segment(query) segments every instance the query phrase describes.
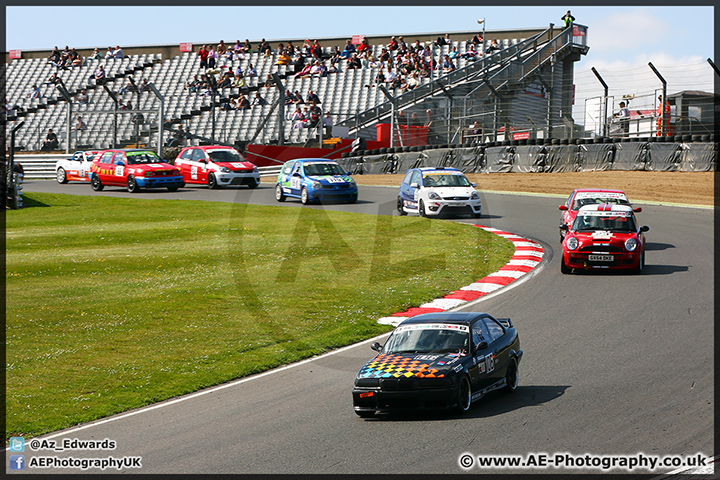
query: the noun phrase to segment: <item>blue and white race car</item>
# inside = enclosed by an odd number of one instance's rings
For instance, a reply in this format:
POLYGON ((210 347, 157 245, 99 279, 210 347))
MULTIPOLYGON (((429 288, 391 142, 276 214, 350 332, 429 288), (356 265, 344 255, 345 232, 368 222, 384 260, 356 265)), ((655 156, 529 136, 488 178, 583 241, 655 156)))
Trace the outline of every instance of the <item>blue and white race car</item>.
POLYGON ((417 213, 422 216, 435 216, 452 211, 472 214, 476 218, 481 217, 481 200, 479 194, 475 189, 476 184, 470 182, 460 170, 453 168, 416 168, 408 170, 401 184, 397 202, 397 209, 399 214, 417 213))
POLYGON ((355 203, 358 197, 358 190, 356 182, 335 162, 330 160, 317 158, 300 159, 290 160, 284 164, 278 177, 275 189, 275 197, 277 201, 284 202, 287 197, 299 198, 303 204, 333 200, 355 203))

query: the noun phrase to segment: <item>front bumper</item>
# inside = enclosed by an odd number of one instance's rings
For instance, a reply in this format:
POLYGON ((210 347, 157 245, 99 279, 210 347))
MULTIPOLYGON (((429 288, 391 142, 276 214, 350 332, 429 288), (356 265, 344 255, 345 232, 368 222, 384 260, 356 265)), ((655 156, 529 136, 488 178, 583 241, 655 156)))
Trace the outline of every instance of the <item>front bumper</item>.
POLYGON ((259 173, 253 172, 249 172, 247 173, 216 173, 217 181, 219 185, 256 185, 260 183, 260 177, 259 173))
POLYGON ((184 181, 182 176, 159 176, 155 177, 136 177, 136 182, 139 187, 145 188, 168 187, 173 187, 175 186, 180 187, 184 186, 184 181))
POLYGON ((432 388, 402 391, 387 391, 380 389, 364 388, 356 387, 352 390, 354 410, 361 412, 393 412, 419 410, 449 409, 456 405, 457 393, 457 386, 432 388))
POLYGON ((321 202, 328 201, 346 201, 357 200, 358 196, 358 190, 356 186, 329 185, 331 186, 325 186, 321 189, 316 189, 308 190, 308 198, 312 201, 317 201, 321 202))
POLYGON ((600 253, 584 252, 575 250, 571 251, 567 250, 563 250, 563 258, 566 266, 570 268, 588 270, 614 270, 635 269, 639 266, 642 251, 638 249, 632 252, 616 252, 600 253), (612 260, 607 259, 603 260, 590 259, 591 255, 597 255, 601 257, 606 257, 611 256, 612 260))
POLYGON ((425 204, 425 211, 427 215, 436 215, 458 213, 468 213, 476 215, 481 215, 481 200, 458 201, 442 200, 428 200, 425 204))

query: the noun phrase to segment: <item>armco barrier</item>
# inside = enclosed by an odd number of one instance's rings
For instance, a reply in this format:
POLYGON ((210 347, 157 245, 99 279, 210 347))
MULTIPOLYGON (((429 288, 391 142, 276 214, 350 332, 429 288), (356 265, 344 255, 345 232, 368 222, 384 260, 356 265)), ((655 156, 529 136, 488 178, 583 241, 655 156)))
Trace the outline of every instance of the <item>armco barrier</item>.
MULTIPOLYGON (((21 164, 24 170, 25 180, 40 180, 53 179, 56 177, 55 170, 56 161, 63 159, 70 158, 72 155, 64 154, 38 154, 36 155, 14 155, 14 162, 21 164)), ((281 166, 270 166, 268 167, 259 167, 260 176, 276 176, 280 172, 281 166)))
MULTIPOLYGON (((424 150, 344 157, 337 160, 345 169, 353 174, 403 173, 411 168, 429 166, 442 166, 458 168, 466 173, 535 172, 563 172, 617 170, 678 171, 696 172, 716 170, 718 144, 714 142, 677 142, 633 141, 628 142, 587 143, 564 145, 520 145, 484 146, 453 148, 430 148, 424 150)), ((57 160, 70 157, 65 154, 43 154, 39 155, 15 155, 15 162, 23 165, 26 180, 55 178, 54 166, 57 160)), ((262 176, 270 176, 279 174, 280 166, 258 167, 262 176)))
POLYGON ((381 154, 349 156, 336 160, 347 170, 354 174, 404 173, 410 168, 443 166, 457 168, 466 173, 537 172, 555 173, 562 172, 619 170, 677 171, 716 171, 718 144, 713 142, 636 142, 585 143, 565 145, 508 145, 483 147, 433 148, 415 152, 396 152, 381 154))

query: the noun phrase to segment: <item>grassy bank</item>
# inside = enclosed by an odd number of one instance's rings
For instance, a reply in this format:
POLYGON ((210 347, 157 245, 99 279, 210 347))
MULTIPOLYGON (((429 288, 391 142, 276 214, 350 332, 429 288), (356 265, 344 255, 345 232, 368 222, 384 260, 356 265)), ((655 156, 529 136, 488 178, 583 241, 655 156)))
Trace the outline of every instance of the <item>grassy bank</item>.
POLYGON ((452 222, 413 217, 379 217, 307 208, 267 207, 192 201, 148 200, 27 193, 24 201, 29 208, 7 212, 6 288, 7 292, 7 435, 37 435, 162 400, 315 355, 389 330, 375 319, 430 300, 480 278, 502 266, 513 253, 512 243, 477 228, 452 222))

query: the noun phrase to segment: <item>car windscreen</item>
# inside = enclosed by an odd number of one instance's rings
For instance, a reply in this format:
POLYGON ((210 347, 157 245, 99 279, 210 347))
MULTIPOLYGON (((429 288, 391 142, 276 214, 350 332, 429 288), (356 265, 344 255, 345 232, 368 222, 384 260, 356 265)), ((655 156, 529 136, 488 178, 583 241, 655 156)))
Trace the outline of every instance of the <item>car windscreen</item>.
POLYGON ((633 216, 624 212, 591 212, 590 214, 578 215, 573 224, 573 230, 578 231, 588 230, 595 231, 631 232, 636 230, 635 222, 633 216))
POLYGON ((383 348, 383 354, 396 353, 420 353, 467 352, 469 341, 469 330, 467 326, 461 325, 427 324, 399 326, 393 333, 383 348))
POLYGON ((574 199, 572 210, 579 210, 582 206, 589 205, 598 204, 629 205, 629 202, 626 197, 622 196, 600 196, 596 197, 582 197, 574 199))
POLYGON ((138 164, 142 164, 163 163, 164 161, 153 152, 126 152, 127 161, 129 165, 138 164))
POLYGON ((215 150, 207 152, 212 162, 218 163, 233 162, 240 162, 244 161, 237 151, 228 149, 223 149, 219 150, 215 150))
POLYGON ((472 185, 465 176, 460 174, 439 174, 432 173, 423 175, 423 186, 428 187, 468 187, 472 185))
POLYGON ((308 163, 304 164, 304 172, 306 176, 316 176, 339 175, 345 175, 345 173, 341 167, 337 164, 333 163, 319 163, 308 163))

